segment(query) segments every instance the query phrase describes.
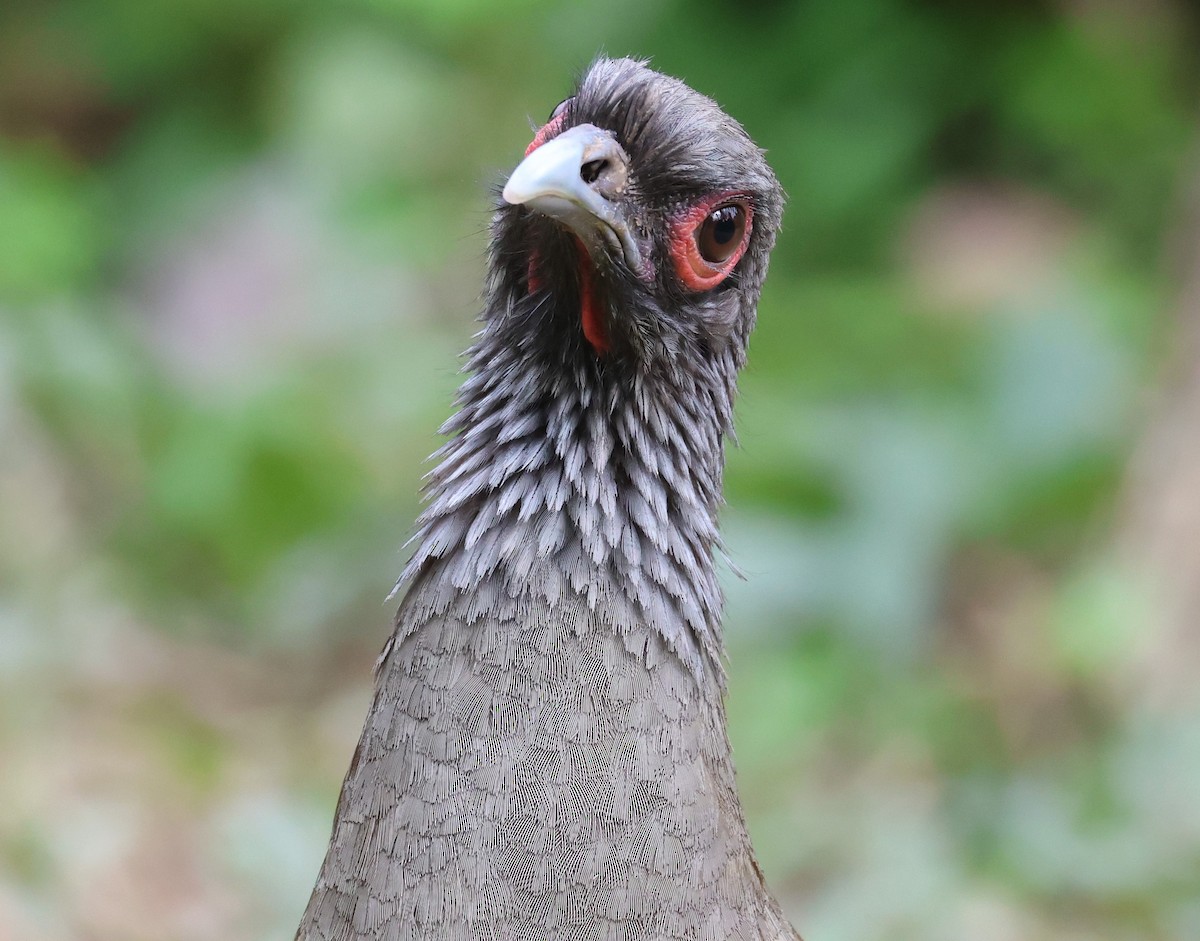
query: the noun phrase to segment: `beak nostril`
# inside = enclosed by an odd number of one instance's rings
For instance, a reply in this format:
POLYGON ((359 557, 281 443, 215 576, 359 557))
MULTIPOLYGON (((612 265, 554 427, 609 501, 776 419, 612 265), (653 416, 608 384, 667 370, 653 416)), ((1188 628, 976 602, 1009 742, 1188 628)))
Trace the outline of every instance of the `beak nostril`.
POLYGON ((620 253, 629 269, 641 277, 645 270, 638 237, 632 229, 631 207, 624 199, 629 183, 629 158, 613 134, 589 124, 581 124, 560 133, 532 150, 511 174, 502 191, 504 201, 555 219, 594 248, 610 253, 620 253))
POLYGON ((609 162, 607 158, 602 158, 584 162, 580 169, 581 180, 590 185, 596 182, 609 167, 609 162))

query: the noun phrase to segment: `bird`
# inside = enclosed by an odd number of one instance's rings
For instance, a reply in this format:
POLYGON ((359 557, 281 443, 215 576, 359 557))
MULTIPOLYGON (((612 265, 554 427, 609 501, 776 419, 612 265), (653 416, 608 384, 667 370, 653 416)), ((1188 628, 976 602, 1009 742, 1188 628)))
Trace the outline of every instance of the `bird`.
POLYGON ((783 211, 784 194, 760 147, 715 101, 638 59, 595 59, 539 130, 495 201, 480 329, 466 355, 463 383, 425 485, 425 501, 396 593, 402 593, 392 632, 376 664, 374 697, 337 803, 329 847, 296 935, 297 941, 486 941, 655 941, 659 939, 800 941, 766 885, 746 830, 727 731, 719 530, 725 441, 732 436, 736 386, 783 211))

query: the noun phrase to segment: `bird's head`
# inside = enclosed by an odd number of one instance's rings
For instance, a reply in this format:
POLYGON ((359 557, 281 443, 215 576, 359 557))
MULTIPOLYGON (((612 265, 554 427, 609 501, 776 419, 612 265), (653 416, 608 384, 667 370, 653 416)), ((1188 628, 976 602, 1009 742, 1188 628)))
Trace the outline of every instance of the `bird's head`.
POLYGON ((739 124, 710 99, 636 61, 600 59, 587 70, 573 94, 557 106, 506 183, 493 231, 493 283, 506 299, 499 317, 493 311, 492 328, 517 334, 508 338, 528 350, 533 343, 550 356, 629 364, 641 370, 673 367, 696 357, 729 357, 740 367, 782 210, 783 194, 762 153, 739 124))

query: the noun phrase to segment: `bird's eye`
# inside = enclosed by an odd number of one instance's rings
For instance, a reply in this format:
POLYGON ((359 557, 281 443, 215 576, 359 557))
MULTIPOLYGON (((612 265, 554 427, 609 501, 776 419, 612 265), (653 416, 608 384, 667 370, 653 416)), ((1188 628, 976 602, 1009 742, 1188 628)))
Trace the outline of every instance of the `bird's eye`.
POLYGON ((565 112, 567 108, 574 99, 574 95, 564 99, 557 104, 548 117, 547 124, 559 117, 565 112))
POLYGON ((713 265, 719 265, 727 261, 740 246, 745 232, 746 214, 742 206, 735 204, 720 207, 709 214, 702 224, 697 235, 697 244, 701 257, 707 262, 713 265))
POLYGON ((719 285, 734 268, 744 253, 749 241, 753 215, 750 203, 742 197, 721 196, 714 199, 702 201, 677 217, 671 225, 669 250, 676 274, 685 287, 693 291, 707 291, 719 285))
POLYGON ((528 146, 525 152, 526 157, 546 141, 557 135, 561 130, 566 117, 566 112, 575 96, 571 96, 563 100, 554 108, 546 122, 536 133, 534 138, 528 146))

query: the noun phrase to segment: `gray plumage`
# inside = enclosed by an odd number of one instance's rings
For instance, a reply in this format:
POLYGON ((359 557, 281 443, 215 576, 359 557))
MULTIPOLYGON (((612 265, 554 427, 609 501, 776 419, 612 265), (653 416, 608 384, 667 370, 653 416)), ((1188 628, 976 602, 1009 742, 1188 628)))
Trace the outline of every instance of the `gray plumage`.
POLYGON ((329 941, 370 938, 425 940, 797 939, 766 890, 746 834, 725 727, 721 595, 715 571, 725 435, 731 430, 734 391, 782 208, 782 192, 757 146, 714 102, 632 60, 600 60, 590 68, 552 126, 556 134, 590 125, 628 167, 614 205, 644 267, 635 272, 620 251, 589 248, 591 276, 581 268, 581 244, 560 221, 525 205, 500 205, 494 218, 484 326, 470 352, 457 414, 442 429, 449 437, 427 482, 428 505, 418 523, 414 553, 396 588, 406 591, 379 664, 375 697, 338 803, 330 847, 296 938, 329 941), (675 272, 671 222, 712 194, 734 194, 753 219, 743 256, 719 287, 689 291, 675 272), (610 349, 601 349, 581 331, 580 308, 590 290, 610 349))

